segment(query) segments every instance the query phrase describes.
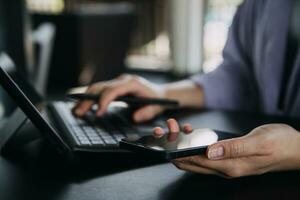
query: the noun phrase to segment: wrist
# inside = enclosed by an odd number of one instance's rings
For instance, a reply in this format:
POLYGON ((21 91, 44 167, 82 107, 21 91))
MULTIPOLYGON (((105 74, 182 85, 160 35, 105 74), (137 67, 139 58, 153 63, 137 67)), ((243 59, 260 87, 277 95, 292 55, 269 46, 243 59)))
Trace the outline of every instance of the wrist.
POLYGON ((167 84, 163 86, 163 90, 164 98, 177 100, 179 103, 181 108, 182 107, 189 107, 202 108, 204 105, 204 95, 202 87, 197 85, 193 82, 189 80, 185 80, 183 81, 167 84))

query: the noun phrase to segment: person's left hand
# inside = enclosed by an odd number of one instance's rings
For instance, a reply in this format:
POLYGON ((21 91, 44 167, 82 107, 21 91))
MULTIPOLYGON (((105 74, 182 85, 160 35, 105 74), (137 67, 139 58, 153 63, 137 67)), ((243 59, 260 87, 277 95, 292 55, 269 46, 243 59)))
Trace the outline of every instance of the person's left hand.
MULTIPOLYGON (((225 140, 216 143, 208 147, 206 155, 199 155, 176 159, 171 162, 179 169, 191 172, 205 174, 211 174, 218 175, 223 177, 232 178, 253 175, 257 175, 273 171, 295 170, 300 169, 300 133, 288 125, 282 124, 272 124, 261 126, 255 129, 245 136, 233 139, 225 140)), ((179 124, 174 120, 168 120, 169 138, 173 139, 177 137, 179 130, 179 124)), ((154 136, 160 136, 164 134, 163 130, 157 126, 154 130, 154 136)), ((190 125, 185 125, 184 132, 188 133, 193 129, 190 125)))

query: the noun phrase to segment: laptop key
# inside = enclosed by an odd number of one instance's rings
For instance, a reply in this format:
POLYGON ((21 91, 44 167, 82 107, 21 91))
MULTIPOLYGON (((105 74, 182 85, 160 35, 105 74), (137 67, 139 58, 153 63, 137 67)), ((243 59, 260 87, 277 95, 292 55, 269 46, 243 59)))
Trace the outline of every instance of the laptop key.
POLYGON ((82 126, 82 129, 86 132, 95 132, 95 131, 92 127, 88 126, 82 126))
POLYGON ((90 140, 86 137, 80 137, 79 140, 82 141, 88 141, 90 140))
POLYGON ((88 138, 84 136, 81 136, 77 138, 81 141, 86 140, 88 141, 88 138))
POLYGON ((83 145, 90 145, 90 144, 89 140, 80 140, 80 143, 83 145))
POLYGON ((77 138, 86 138, 86 136, 82 133, 76 133, 75 136, 76 134, 77 138))
POLYGON ((95 145, 104 145, 104 142, 101 140, 92 140, 91 143, 95 145))
POLYGON ((95 132, 86 132, 86 136, 87 135, 91 137, 95 136, 95 137, 99 135, 95 132))
POLYGON ((117 141, 113 139, 103 138, 105 143, 109 145, 112 145, 117 144, 117 141))
POLYGON ((89 136, 88 134, 88 138, 91 140, 100 140, 102 139, 98 136, 89 136))

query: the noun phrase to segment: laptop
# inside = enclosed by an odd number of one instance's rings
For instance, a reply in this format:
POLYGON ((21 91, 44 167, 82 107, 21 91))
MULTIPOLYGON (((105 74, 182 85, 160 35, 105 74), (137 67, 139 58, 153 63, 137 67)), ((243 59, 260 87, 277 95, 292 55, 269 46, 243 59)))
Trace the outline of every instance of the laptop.
MULTIPOLYGON (((121 102, 116 102, 110 106, 107 113, 102 117, 96 117, 93 109, 82 119, 74 117, 71 110, 74 105, 72 101, 62 100, 64 101, 53 101, 46 102, 36 91, 29 81, 20 75, 17 71, 12 60, 4 53, 0 53, 0 84, 28 118, 39 130, 46 140, 60 152, 69 155, 79 152, 92 152, 96 153, 113 152, 128 152, 119 148, 118 142, 123 138, 128 137, 138 137, 136 136, 151 134, 151 128, 153 125, 139 127, 135 126, 131 123, 131 113, 126 104, 121 102)), ((14 126, 12 121, 10 126, 14 126)))

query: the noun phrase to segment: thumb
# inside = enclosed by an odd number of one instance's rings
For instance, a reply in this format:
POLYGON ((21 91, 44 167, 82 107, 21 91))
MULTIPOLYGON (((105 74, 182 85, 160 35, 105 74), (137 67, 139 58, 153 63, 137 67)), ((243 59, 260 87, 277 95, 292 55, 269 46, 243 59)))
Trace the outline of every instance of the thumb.
POLYGON ((150 120, 156 116, 158 114, 162 112, 162 108, 159 106, 146 106, 139 109, 134 113, 133 118, 135 122, 144 122, 150 120))
POLYGON ((207 151, 207 155, 208 159, 213 160, 217 160, 235 158, 250 156, 256 154, 258 150, 257 150, 256 146, 257 144, 252 137, 240 137, 238 138, 237 138, 221 141, 208 147, 207 151))

